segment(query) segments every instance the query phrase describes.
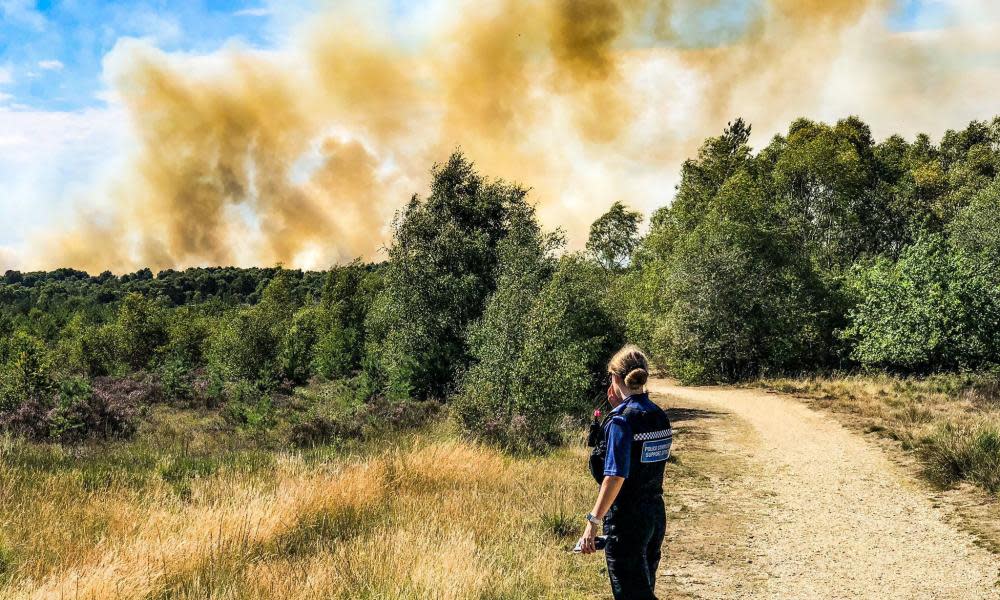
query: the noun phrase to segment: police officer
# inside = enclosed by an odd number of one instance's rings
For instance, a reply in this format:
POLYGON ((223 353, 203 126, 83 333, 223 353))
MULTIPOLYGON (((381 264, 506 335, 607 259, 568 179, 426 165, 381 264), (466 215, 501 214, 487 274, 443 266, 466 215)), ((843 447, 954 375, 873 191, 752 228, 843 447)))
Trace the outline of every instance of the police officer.
POLYGON ((613 408, 604 420, 594 442, 595 447, 590 460, 591 471, 600 488, 594 507, 586 516, 587 525, 579 544, 583 553, 594 553, 597 528, 601 524, 607 537, 606 558, 613 595, 616 600, 655 600, 654 587, 665 529, 665 514, 662 485, 665 464, 670 452, 673 432, 665 412, 652 402, 644 391, 649 369, 647 358, 637 346, 627 344, 607 364, 610 380, 608 398, 613 408))

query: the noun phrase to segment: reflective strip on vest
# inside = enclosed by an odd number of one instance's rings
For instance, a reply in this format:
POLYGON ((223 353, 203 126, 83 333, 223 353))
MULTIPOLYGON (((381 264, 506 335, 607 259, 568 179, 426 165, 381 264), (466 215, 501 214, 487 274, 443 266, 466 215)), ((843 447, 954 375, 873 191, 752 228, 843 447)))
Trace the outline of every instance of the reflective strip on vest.
POLYGON ((672 438, 672 428, 659 431, 637 434, 633 435, 634 441, 646 441, 664 438, 672 438))

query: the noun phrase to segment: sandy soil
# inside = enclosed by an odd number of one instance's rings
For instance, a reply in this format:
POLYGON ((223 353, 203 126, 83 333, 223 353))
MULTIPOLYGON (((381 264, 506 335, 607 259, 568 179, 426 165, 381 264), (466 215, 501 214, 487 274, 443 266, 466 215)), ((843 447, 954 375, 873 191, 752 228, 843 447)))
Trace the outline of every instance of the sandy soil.
POLYGON ((668 408, 677 429, 676 465, 667 472, 677 480, 667 484, 668 531, 657 591, 661 597, 822 599, 843 598, 1000 598, 1000 559, 974 543, 972 536, 951 525, 926 489, 876 447, 827 416, 790 398, 755 390, 680 387, 659 379, 649 383, 655 399, 668 408))

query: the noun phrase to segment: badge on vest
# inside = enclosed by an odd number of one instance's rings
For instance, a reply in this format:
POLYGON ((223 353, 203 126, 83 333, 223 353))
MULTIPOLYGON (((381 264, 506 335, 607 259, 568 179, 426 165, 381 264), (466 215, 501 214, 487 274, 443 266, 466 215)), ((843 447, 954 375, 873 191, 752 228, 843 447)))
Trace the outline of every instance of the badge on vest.
POLYGON ((640 462, 645 463, 652 463, 665 461, 669 459, 672 442, 672 431, 668 429, 665 431, 634 435, 636 441, 642 441, 640 458, 640 462))

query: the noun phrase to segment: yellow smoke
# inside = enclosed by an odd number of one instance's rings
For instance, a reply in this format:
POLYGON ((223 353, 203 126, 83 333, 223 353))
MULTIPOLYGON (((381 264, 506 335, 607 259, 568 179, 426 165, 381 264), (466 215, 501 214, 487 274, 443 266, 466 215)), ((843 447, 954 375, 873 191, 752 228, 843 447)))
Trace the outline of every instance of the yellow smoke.
POLYGON ((669 202, 679 163, 734 116, 747 113, 756 126, 772 127, 817 105, 822 82, 845 44, 844 36, 870 15, 885 12, 888 0, 764 0, 724 45, 685 43, 685 19, 704 10, 725 10, 725 0, 483 0, 453 3, 416 36, 390 30, 384 8, 353 6, 330 10, 305 24, 289 47, 264 53, 232 45, 208 56, 166 54, 143 41, 122 41, 106 59, 107 73, 130 118, 137 147, 125 170, 101 191, 113 208, 80 215, 70 226, 50 233, 36 244, 41 267, 70 266, 91 270, 178 267, 209 264, 274 264, 320 267, 357 257, 378 258, 394 210, 427 186, 429 168, 458 146, 486 173, 528 185, 546 223, 566 227, 575 245, 581 243, 588 224, 617 199, 647 210, 669 202))

